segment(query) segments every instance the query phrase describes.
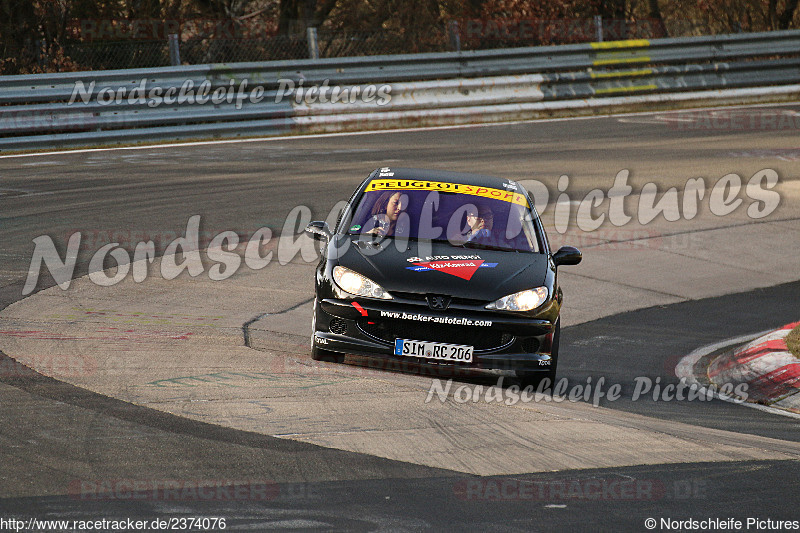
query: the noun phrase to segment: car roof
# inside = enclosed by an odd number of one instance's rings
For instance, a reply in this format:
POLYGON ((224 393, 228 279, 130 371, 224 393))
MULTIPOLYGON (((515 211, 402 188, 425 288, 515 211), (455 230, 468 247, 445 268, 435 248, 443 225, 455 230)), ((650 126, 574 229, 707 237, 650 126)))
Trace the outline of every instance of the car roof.
POLYGON ((385 179, 387 178, 398 179, 451 182, 469 185, 483 186, 497 188, 504 188, 504 184, 513 184, 522 189, 521 185, 513 180, 499 177, 478 174, 428 169, 383 167, 372 172, 367 181, 374 179, 385 179))

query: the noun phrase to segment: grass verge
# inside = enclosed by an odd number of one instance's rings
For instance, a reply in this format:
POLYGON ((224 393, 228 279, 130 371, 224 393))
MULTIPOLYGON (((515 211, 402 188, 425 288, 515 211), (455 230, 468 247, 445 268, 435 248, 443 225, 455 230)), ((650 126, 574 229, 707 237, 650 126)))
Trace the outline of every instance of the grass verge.
POLYGON ((800 359, 800 326, 797 326, 790 332, 786 339, 786 343, 790 352, 796 357, 800 359))

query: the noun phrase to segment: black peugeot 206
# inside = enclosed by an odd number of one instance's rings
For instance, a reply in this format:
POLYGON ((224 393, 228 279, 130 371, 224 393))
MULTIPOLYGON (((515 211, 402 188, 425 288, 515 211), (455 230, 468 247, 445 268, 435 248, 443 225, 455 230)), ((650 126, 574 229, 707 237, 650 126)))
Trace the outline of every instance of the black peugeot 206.
POLYGON ((525 380, 555 379, 559 343, 562 294, 558 281, 558 266, 579 264, 583 255, 574 247, 563 247, 553 254, 529 193, 516 181, 480 175, 418 169, 382 168, 374 171, 357 189, 340 215, 333 232, 325 222, 312 222, 305 230, 321 243, 322 256, 316 271, 316 288, 312 324, 312 358, 341 362, 347 354, 388 357, 419 363, 514 370, 525 380))

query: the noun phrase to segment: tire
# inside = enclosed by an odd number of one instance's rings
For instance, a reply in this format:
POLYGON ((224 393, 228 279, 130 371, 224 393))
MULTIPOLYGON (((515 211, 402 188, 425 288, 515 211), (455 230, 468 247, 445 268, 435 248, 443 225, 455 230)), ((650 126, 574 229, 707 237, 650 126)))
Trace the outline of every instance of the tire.
POLYGON ((549 385, 542 390, 551 390, 555 383, 556 377, 556 369, 552 367, 549 371, 540 371, 518 370, 515 371, 517 377, 520 382, 521 388, 531 387, 537 391, 539 386, 545 379, 549 379, 549 385))
POLYGON ((311 356, 314 361, 321 361, 337 363, 342 363, 346 355, 317 347, 314 340, 316 328, 317 300, 315 297, 312 315, 311 356))
POLYGON ((319 348, 314 345, 311 352, 312 359, 316 361, 321 361, 337 363, 341 363, 345 360, 345 355, 340 353, 327 350, 319 348))
POLYGON ((557 322, 553 338, 551 350, 551 367, 546 371, 516 370, 515 372, 523 388, 531 386, 536 390, 541 382, 548 378, 550 390, 555 386, 557 373, 558 358, 558 354, 560 342, 560 317, 557 322))

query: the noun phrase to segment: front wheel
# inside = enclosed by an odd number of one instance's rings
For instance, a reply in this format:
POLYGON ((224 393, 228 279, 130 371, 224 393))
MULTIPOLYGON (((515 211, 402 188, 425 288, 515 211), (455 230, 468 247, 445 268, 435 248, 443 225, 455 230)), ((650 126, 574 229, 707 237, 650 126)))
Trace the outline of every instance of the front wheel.
POLYGON ((546 371, 540 371, 518 370, 515 371, 517 378, 519 379, 521 388, 532 387, 532 389, 537 390, 539 386, 545 379, 549 379, 549 385, 544 390, 552 390, 555 385, 556 375, 556 361, 554 360, 550 369, 546 371))
POLYGON ((314 361, 324 361, 328 362, 341 363, 344 361, 345 355, 340 353, 320 348, 315 345, 316 322, 317 308, 317 300, 315 297, 312 314, 311 356, 314 361))
POLYGON ((547 371, 517 370, 515 372, 520 381, 523 388, 531 386, 535 389, 547 378, 549 381, 551 389, 555 387, 558 361, 558 354, 560 342, 560 317, 556 324, 551 347, 551 365, 547 371))
POLYGON ((316 361, 323 361, 337 363, 341 363, 345 360, 345 355, 340 353, 327 350, 313 346, 311 352, 312 359, 316 361))

